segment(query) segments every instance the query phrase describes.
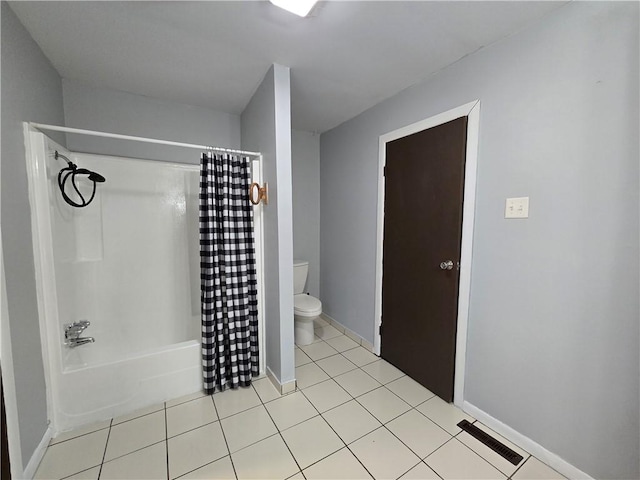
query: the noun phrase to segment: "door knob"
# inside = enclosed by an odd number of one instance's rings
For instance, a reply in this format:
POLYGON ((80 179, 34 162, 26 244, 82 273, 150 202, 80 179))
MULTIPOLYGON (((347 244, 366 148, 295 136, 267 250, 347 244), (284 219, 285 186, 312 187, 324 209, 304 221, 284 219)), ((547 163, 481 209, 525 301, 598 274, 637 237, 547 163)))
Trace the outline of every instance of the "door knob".
POLYGON ((452 270, 454 265, 453 261, 449 260, 448 261, 442 262, 440 264, 440 268, 443 270, 452 270))

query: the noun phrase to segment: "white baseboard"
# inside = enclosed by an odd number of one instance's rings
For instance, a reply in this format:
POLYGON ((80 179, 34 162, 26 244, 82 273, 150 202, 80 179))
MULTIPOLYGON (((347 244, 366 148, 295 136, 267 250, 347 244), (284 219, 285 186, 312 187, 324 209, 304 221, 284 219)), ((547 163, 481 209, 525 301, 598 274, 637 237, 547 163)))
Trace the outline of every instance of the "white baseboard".
POLYGON ((482 410, 466 401, 464 401, 461 409, 478 420, 519 447, 525 450, 564 476, 572 480, 593 480, 593 478, 579 469, 548 450, 541 445, 493 417, 482 410))
POLYGON ((44 434, 42 439, 36 448, 24 471, 23 476, 24 479, 31 479, 33 478, 42 459, 53 435, 53 431, 51 427, 48 427, 44 434))
POLYGON ((356 333, 346 327, 339 322, 328 315, 323 313, 319 316, 322 318, 342 333, 343 333, 347 336, 366 349, 374 353, 374 346, 368 341, 356 333))
POLYGON ((275 388, 279 391, 281 395, 285 395, 294 392, 296 389, 296 381, 295 379, 288 382, 282 383, 278 380, 274 373, 271 371, 269 367, 266 367, 266 374, 269 379, 275 388))

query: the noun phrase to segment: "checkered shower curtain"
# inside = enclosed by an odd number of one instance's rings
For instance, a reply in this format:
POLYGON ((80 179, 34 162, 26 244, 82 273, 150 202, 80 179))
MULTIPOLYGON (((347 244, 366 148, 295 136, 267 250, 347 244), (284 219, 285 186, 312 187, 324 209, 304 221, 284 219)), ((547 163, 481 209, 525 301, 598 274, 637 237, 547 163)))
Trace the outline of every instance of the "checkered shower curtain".
POLYGON ((226 154, 220 155, 208 152, 202 154, 201 160, 199 208, 202 340, 204 390, 209 394, 217 390, 250 385, 252 377, 259 374, 258 331, 257 314, 257 285, 252 205, 249 201, 250 167, 250 158, 226 154))

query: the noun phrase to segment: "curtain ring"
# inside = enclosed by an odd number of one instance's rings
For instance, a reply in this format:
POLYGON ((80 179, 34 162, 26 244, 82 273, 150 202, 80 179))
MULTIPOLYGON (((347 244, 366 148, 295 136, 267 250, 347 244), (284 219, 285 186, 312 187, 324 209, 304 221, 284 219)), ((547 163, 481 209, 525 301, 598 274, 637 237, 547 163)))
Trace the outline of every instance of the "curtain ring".
POLYGON ((253 182, 250 186, 249 191, 249 196, 250 202, 254 205, 258 205, 263 200, 266 206, 268 203, 267 186, 266 182, 262 188, 257 182, 253 182), (257 197, 255 194, 253 193, 257 193, 257 197))

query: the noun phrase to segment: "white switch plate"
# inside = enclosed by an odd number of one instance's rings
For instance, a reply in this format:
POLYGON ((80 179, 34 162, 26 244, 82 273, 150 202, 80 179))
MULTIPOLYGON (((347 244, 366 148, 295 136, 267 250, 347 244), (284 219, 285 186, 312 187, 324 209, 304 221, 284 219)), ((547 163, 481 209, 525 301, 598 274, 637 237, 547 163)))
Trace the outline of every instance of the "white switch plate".
POLYGON ((505 218, 528 218, 529 206, 529 197, 520 197, 516 198, 506 198, 505 214, 505 218))

